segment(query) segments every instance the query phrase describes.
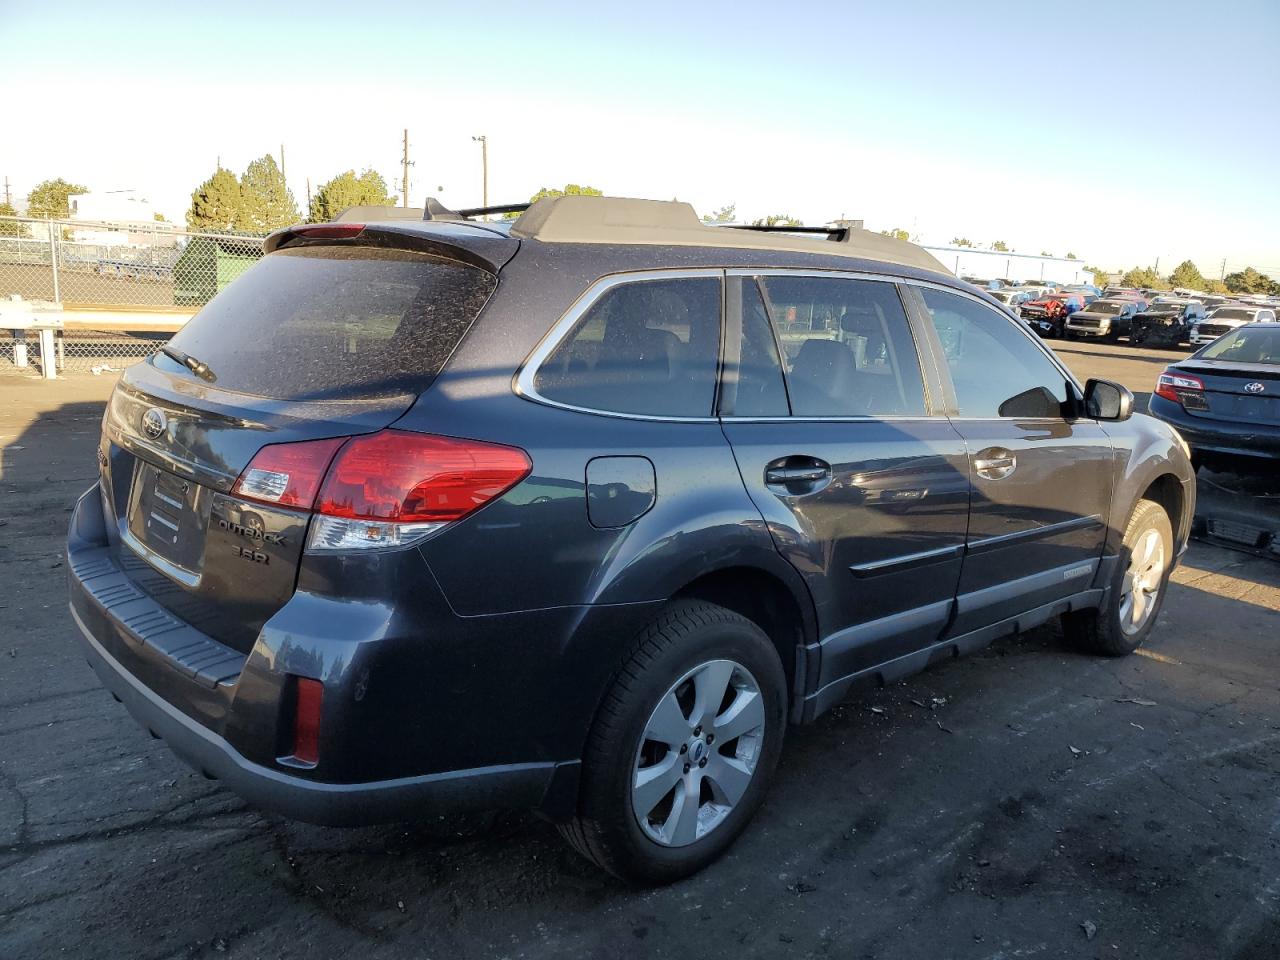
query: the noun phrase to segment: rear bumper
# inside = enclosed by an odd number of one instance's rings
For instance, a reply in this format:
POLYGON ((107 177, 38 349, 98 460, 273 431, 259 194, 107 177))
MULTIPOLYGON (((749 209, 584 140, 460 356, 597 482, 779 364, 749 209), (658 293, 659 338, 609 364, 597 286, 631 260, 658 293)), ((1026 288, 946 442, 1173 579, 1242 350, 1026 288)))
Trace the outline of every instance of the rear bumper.
POLYGON ((1262 458, 1272 460, 1280 457, 1280 426, 1236 422, 1196 417, 1188 413, 1178 404, 1153 394, 1149 402, 1149 413, 1174 426, 1195 451, 1229 456, 1262 458))
MULTIPOLYGON (((79 500, 72 518, 66 551, 70 610, 87 659, 103 683, 142 725, 191 765, 258 806, 312 823, 355 825, 415 818, 468 809, 533 809, 555 820, 571 816, 576 808, 581 749, 597 702, 584 696, 562 653, 573 639, 630 634, 633 617, 647 615, 644 604, 536 611, 460 619, 439 598, 417 552, 380 556, 392 569, 363 570, 350 562, 341 571, 338 596, 301 588, 263 627, 253 648, 241 654, 196 629, 139 588, 111 553, 98 485, 79 500), (324 690, 318 767, 300 770, 286 756, 292 735, 290 675, 320 679, 324 690), (379 604, 365 599, 363 575, 401 587, 383 592, 379 604)), ((593 664, 584 657, 572 663, 583 676, 593 664)), ((605 651, 597 667, 612 668, 605 651)))
POLYGON ((540 807, 556 779, 571 771, 557 769, 577 764, 530 763, 470 769, 365 783, 341 784, 310 781, 250 762, 219 736, 178 710, 136 678, 97 640, 72 605, 71 612, 79 630, 86 658, 105 687, 122 702, 137 722, 168 745, 182 759, 207 776, 221 781, 233 792, 259 807, 312 823, 343 826, 417 818, 464 809, 533 808, 540 807))

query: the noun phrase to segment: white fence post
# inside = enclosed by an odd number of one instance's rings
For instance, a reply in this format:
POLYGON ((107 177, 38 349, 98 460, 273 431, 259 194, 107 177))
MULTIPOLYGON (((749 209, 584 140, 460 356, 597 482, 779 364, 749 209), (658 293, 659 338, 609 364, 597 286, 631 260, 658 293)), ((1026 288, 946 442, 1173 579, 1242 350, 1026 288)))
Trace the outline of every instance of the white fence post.
POLYGON ((55 303, 61 303, 58 261, 59 256, 58 247, 58 232, 59 228, 55 229, 53 220, 47 220, 51 262, 53 293, 53 299, 55 303))

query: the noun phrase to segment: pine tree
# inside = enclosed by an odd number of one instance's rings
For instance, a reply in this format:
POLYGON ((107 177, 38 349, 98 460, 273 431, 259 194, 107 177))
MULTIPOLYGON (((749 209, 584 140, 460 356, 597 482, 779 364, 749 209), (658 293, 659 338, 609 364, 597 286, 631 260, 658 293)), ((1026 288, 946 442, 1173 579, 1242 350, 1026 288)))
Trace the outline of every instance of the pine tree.
POLYGON ((264 233, 300 222, 301 218, 296 203, 274 158, 269 154, 250 163, 240 181, 241 214, 236 227, 245 232, 264 233))
POLYGON ((186 216, 188 228, 192 230, 222 232, 238 229, 242 215, 242 203, 240 185, 233 173, 220 167, 215 173, 192 193, 192 204, 186 216))
POLYGON ((373 170, 367 169, 358 176, 351 170, 341 173, 319 187, 311 202, 309 217, 310 222, 327 222, 349 207, 366 205, 377 206, 394 205, 395 199, 389 194, 386 182, 380 174, 373 170))

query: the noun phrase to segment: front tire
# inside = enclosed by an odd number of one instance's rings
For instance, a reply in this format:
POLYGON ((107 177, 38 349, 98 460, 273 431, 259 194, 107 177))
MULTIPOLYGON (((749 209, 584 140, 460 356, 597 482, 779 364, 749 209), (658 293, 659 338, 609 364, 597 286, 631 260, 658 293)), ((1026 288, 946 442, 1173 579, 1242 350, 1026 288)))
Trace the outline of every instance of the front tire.
POLYGON ((638 883, 667 883, 692 874, 716 860, 745 828, 763 799, 780 755, 786 719, 786 677, 772 642, 756 624, 727 609, 701 601, 676 601, 648 626, 606 694, 585 748, 578 816, 559 830, 577 851, 620 879, 638 883))
POLYGON ((1096 610, 1077 611, 1062 616, 1064 635, 1078 646, 1091 652, 1107 656, 1122 656, 1132 653, 1143 643, 1153 628, 1164 600, 1174 557, 1173 533, 1169 516, 1158 503, 1144 499, 1137 502, 1124 534, 1120 559, 1103 607, 1096 610))

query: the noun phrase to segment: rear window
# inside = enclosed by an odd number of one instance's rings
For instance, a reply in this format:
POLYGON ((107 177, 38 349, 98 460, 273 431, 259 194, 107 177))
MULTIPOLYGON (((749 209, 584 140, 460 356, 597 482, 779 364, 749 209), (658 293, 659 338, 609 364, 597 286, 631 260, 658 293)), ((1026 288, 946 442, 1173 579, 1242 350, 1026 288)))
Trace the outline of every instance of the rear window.
POLYGON ((592 305, 536 372, 535 390, 546 399, 581 408, 618 413, 670 417, 708 417, 712 415, 719 349, 721 310, 721 284, 718 278, 687 277, 627 282, 608 289, 592 305))
POLYGON ((1197 355, 1199 358, 1246 363, 1280 364, 1280 329, 1276 328, 1255 326, 1235 330, 1229 334, 1218 339, 1197 355))
MULTIPOLYGON (((450 260, 409 251, 374 248, 325 246, 278 251, 264 258, 210 301, 173 339, 171 345, 208 365, 217 387, 282 400, 359 400, 422 393, 439 372, 497 283, 488 272, 450 260)), ((186 368, 162 354, 153 361, 164 369, 190 375, 186 368)))
POLYGON ((1249 321, 1253 319, 1255 312, 1236 308, 1219 308, 1211 314, 1211 319, 1232 320, 1249 321))

